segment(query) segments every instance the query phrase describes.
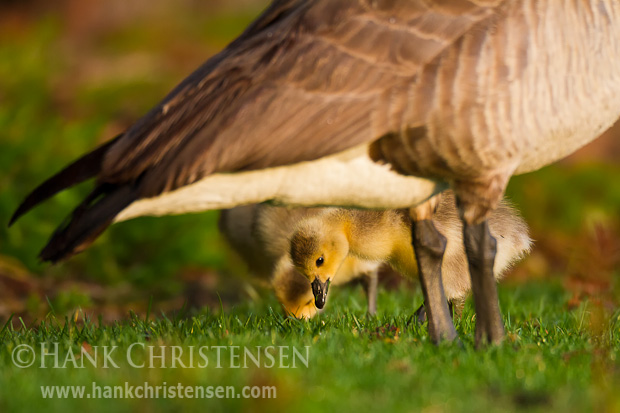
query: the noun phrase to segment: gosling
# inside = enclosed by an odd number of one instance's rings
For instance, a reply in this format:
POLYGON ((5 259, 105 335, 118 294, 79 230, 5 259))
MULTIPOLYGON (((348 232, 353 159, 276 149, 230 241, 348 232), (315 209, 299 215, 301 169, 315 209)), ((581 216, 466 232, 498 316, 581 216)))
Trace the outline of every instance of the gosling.
MULTIPOLYGON (((312 287, 316 305, 319 309, 324 305, 330 283, 335 283, 345 262, 351 257, 380 265, 386 263, 406 277, 413 278, 418 274, 418 264, 411 252, 411 221, 406 210, 387 210, 381 211, 326 208, 319 213, 299 221, 290 239, 290 257, 295 268, 305 277, 312 287)), ((442 264, 443 286, 447 300, 451 303, 462 303, 471 289, 468 263, 462 240, 462 222, 458 216, 453 193, 447 191, 438 199, 432 220, 438 231, 446 238, 447 242, 442 264)), ((496 280, 500 279, 504 271, 530 251, 531 242, 527 225, 518 212, 504 199, 489 218, 490 232, 497 240, 497 253, 493 270, 496 280)), ((426 319, 423 305, 416 313, 420 322, 426 319)))

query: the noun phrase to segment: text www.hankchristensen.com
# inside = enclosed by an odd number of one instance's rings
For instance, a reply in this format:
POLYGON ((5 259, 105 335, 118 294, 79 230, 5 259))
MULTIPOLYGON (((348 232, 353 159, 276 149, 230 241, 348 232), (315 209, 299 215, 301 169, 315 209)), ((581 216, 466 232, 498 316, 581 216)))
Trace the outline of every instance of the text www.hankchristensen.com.
POLYGON ((161 385, 152 385, 146 382, 142 385, 131 385, 127 382, 122 386, 101 386, 92 381, 90 389, 86 386, 40 386, 42 398, 54 398, 65 399, 69 398, 80 399, 84 398, 91 399, 124 399, 163 398, 226 399, 241 398, 248 399, 277 398, 276 386, 244 386, 239 390, 234 386, 191 386, 178 383, 174 385, 169 385, 165 382, 161 385))

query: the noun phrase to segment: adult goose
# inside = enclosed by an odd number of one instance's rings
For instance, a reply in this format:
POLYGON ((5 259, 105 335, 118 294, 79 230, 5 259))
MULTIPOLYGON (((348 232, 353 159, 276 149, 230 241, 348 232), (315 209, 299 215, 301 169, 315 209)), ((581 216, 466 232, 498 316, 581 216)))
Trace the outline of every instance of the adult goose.
POLYGON ((43 260, 58 261, 82 249, 114 221, 145 214, 174 213, 266 201, 303 205, 333 205, 372 208, 411 208, 416 222, 412 232, 413 246, 428 272, 422 277, 433 341, 456 338, 441 285, 441 258, 446 242, 431 224, 432 203, 421 204, 450 185, 454 190, 463 223, 464 243, 469 262, 477 321, 475 337, 477 343, 502 341, 504 334, 493 271, 496 242, 490 234, 486 217, 497 206, 511 175, 532 171, 564 157, 599 135, 618 118, 620 107, 620 1, 609 0, 276 0, 234 41, 178 85, 169 95, 123 134, 80 159, 38 187, 16 211, 13 220, 53 194, 83 180, 95 178, 95 189, 52 236, 40 255, 43 260))

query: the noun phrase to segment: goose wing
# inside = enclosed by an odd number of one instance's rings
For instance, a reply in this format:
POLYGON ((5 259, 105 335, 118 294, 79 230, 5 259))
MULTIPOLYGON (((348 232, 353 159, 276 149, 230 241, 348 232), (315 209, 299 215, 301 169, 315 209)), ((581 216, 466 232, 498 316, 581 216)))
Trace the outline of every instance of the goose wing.
POLYGON ((240 171, 285 165, 319 158, 378 138, 400 128, 409 97, 408 92, 422 69, 470 30, 490 28, 485 22, 501 13, 505 0, 276 0, 243 34, 220 53, 211 58, 181 83, 159 104, 113 142, 74 162, 68 169, 84 171, 75 175, 65 170, 39 186, 18 209, 12 221, 58 191, 95 176, 97 184, 91 194, 55 232, 41 254, 42 260, 57 261, 83 249, 107 227, 118 213, 137 199, 154 196, 192 183, 212 173, 240 171))
POLYGON ((503 1, 353 0, 277 1, 234 42, 188 77, 156 107, 129 130, 106 154, 100 179, 107 182, 127 182, 143 176, 140 197, 151 196, 189 184, 211 173, 256 169, 289 164, 319 158, 377 138, 400 128, 399 121, 407 104, 407 90, 414 84, 419 70, 478 23, 495 15, 503 1))

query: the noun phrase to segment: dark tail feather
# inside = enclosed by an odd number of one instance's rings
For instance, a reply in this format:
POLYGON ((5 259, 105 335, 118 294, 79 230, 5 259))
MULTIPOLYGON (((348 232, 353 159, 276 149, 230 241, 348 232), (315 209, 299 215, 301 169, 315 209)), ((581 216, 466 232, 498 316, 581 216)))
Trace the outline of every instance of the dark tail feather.
POLYGON ((10 226, 19 218, 38 204, 46 200, 61 191, 95 176, 100 172, 103 159, 105 154, 111 145, 119 139, 122 134, 80 158, 44 182, 31 192, 14 213, 8 225, 10 226))
POLYGON ((68 219, 57 229, 39 255, 40 259, 44 261, 56 262, 69 257, 81 251, 89 245, 110 225, 117 214, 131 203, 137 199, 137 190, 131 185, 124 185, 120 186, 108 184, 104 184, 99 186, 76 208, 68 219))

